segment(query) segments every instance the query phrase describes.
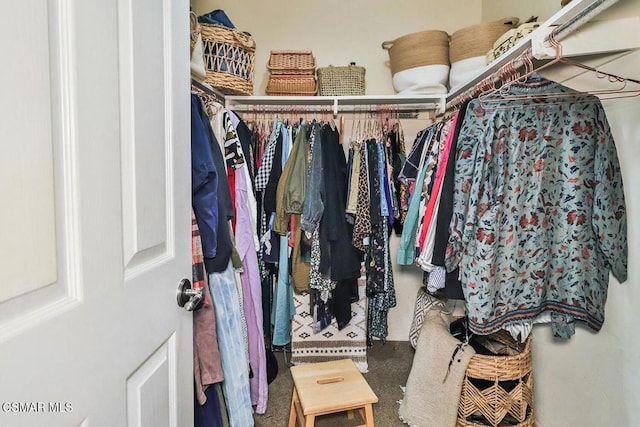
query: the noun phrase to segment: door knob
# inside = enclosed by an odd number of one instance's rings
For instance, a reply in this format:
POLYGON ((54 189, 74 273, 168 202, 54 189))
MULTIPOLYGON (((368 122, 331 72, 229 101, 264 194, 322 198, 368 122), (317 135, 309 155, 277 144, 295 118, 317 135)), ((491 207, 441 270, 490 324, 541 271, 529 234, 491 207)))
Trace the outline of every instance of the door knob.
POLYGON ((203 289, 193 289, 191 283, 188 279, 182 279, 178 287, 177 292, 177 300, 178 306, 183 307, 188 311, 194 311, 199 305, 203 298, 203 289))

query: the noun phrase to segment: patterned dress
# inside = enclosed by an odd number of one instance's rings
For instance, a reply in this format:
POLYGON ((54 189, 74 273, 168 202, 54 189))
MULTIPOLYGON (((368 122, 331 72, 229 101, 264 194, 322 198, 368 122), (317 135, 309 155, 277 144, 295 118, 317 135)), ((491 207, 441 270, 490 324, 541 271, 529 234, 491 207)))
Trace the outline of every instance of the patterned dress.
POLYGON ((604 322, 604 311, 610 270, 620 283, 627 278, 627 238, 625 205, 620 168, 615 146, 603 108, 596 97, 577 93, 572 97, 552 98, 548 94, 574 92, 568 88, 535 76, 524 84, 513 84, 508 95, 534 94, 530 99, 514 101, 500 100, 482 108, 478 99, 469 104, 459 136, 455 171, 454 204, 446 263, 449 272, 459 265, 471 331, 487 335, 511 323, 530 321, 543 312, 551 312, 554 335, 567 338, 574 334, 575 321, 585 322, 592 329, 599 330, 604 322), (545 93, 545 98, 534 95, 545 93))

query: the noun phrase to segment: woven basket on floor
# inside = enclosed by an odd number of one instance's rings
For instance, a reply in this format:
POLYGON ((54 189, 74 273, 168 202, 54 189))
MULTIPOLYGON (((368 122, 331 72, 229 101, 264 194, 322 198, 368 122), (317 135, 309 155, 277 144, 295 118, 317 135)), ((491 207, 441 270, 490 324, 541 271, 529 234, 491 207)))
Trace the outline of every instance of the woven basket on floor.
POLYGON ((281 51, 271 51, 267 68, 272 74, 279 75, 283 74, 288 75, 300 74, 305 75, 313 75, 316 67, 316 60, 311 51, 298 51, 285 50, 281 51))
POLYGON ((489 50, 491 50, 495 41, 502 35, 509 30, 518 26, 519 19, 515 17, 509 17, 497 21, 479 24, 464 28, 457 31, 451 36, 451 40, 449 52, 450 63, 454 63, 466 59, 479 56, 485 56, 489 50))
POLYGON ((457 427, 481 427, 490 426, 533 427, 535 423, 535 417, 533 407, 533 379, 531 345, 531 336, 529 336, 524 347, 520 353, 512 356, 504 355, 485 355, 477 354, 472 357, 466 370, 462 388, 458 412, 457 427))
POLYGON ((330 96, 356 96, 365 95, 365 79, 366 69, 360 66, 356 66, 354 62, 347 66, 334 66, 322 67, 317 70, 318 80, 319 95, 330 96))
POLYGON ((266 90, 268 95, 277 96, 314 96, 317 92, 317 86, 315 76, 311 75, 271 75, 268 82, 266 90))
POLYGON ((203 53, 206 71, 206 82, 223 93, 231 95, 251 95, 253 91, 253 83, 256 43, 249 35, 224 26, 200 23, 200 28, 203 44, 203 53))

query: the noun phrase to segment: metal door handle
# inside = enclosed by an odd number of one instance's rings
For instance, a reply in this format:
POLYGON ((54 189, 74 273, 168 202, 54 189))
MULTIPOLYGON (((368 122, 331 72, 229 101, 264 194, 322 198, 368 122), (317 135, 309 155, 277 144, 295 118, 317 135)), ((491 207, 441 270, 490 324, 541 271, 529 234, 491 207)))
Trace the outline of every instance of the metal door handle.
POLYGON ((183 307, 188 311, 194 311, 202 301, 204 295, 202 289, 193 289, 191 283, 188 279, 182 279, 178 287, 177 292, 177 300, 178 306, 183 307))

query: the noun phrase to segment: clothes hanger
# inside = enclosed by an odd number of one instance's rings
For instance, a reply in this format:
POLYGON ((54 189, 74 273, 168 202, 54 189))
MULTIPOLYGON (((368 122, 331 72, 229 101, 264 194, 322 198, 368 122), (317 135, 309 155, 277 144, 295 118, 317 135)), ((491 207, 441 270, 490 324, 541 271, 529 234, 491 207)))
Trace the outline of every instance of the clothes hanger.
POLYGON ((533 59, 530 48, 523 53, 522 58, 525 69, 523 75, 519 74, 514 60, 510 61, 501 71, 505 77, 501 86, 487 89, 482 90, 478 98, 483 109, 502 109, 515 108, 529 105, 526 101, 545 101, 545 105, 561 104, 578 100, 582 102, 599 102, 604 99, 635 97, 640 95, 640 87, 636 89, 627 89, 628 82, 640 85, 640 81, 608 73, 589 66, 563 57, 561 44, 555 38, 553 31, 549 36, 549 40, 556 51, 556 57, 552 60, 537 68, 533 65, 533 59), (574 66, 594 73, 597 78, 606 79, 611 83, 620 83, 620 87, 609 89, 580 92, 556 93, 558 92, 510 95, 508 90, 515 84, 526 85, 527 81, 533 74, 558 63, 574 66), (509 102, 509 105, 494 105, 504 101, 523 101, 519 103, 509 102))
POLYGON ((191 93, 196 95, 209 106, 210 104, 214 104, 221 107, 221 104, 215 95, 212 94, 205 91, 196 85, 192 84, 191 89, 191 93))
POLYGON ((441 117, 443 121, 450 119, 457 110, 466 102, 478 97, 481 103, 485 100, 489 100, 491 96, 495 94, 502 89, 502 94, 505 95, 509 87, 516 81, 525 82, 535 72, 551 66, 560 61, 562 55, 561 50, 561 46, 555 38, 555 33, 552 32, 548 37, 552 45, 556 50, 556 54, 555 58, 539 67, 535 69, 532 59, 532 52, 531 48, 526 49, 522 54, 520 58, 524 64, 525 70, 523 75, 518 75, 517 57, 508 62, 504 65, 494 74, 488 76, 457 96, 449 105, 449 107, 441 117), (497 86, 498 81, 503 84, 497 86))
POLYGON ((352 137, 355 141, 360 142, 362 139, 362 132, 361 128, 362 128, 360 117, 360 114, 357 114, 357 120, 352 121, 352 137), (355 123, 355 131, 354 133, 353 126, 355 123))
POLYGON ((367 136, 367 140, 371 139, 375 139, 374 130, 374 123, 375 121, 370 118, 367 120, 366 127, 367 131, 366 136, 367 136))

